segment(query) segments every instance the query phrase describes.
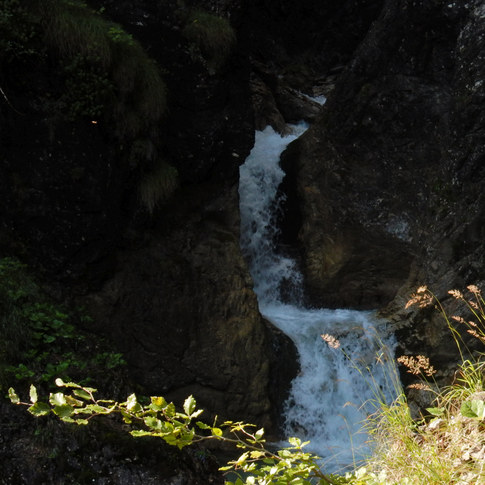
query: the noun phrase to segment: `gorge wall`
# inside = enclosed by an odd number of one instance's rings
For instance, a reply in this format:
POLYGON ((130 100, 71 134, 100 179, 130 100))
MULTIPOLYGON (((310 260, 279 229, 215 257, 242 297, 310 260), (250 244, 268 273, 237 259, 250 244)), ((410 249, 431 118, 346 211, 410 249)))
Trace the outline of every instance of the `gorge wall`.
POLYGON ((483 167, 483 61, 482 56, 484 2, 458 2, 389 0, 341 75, 317 123, 287 151, 284 164, 294 183, 288 188, 300 210, 301 223, 298 235, 309 292, 316 303, 366 308, 385 308, 398 328, 399 352, 429 355, 445 376, 459 355, 446 326, 434 312, 405 310, 404 305, 413 289, 425 283, 447 304, 447 290, 473 283, 483 283, 483 167))
MULTIPOLYGON (((299 251, 310 297, 315 305, 383 308, 397 327, 402 352, 419 353, 432 348, 435 366, 447 365, 452 346, 443 339, 446 329, 431 314, 401 310, 413 287, 428 283, 440 297, 450 288, 483 281, 483 85, 484 1, 455 2, 406 0, 326 2, 311 0, 299 2, 265 0, 145 1, 92 0, 89 4, 123 26, 163 70, 151 99, 139 100, 140 80, 120 85, 125 62, 112 65, 114 89, 124 93, 122 107, 109 97, 104 110, 97 110, 89 86, 106 86, 103 71, 81 68, 83 76, 71 79, 73 59, 44 43, 43 20, 31 29, 30 16, 20 17, 15 29, 29 29, 29 43, 19 56, 10 54, 23 40, 0 22, 9 44, 0 44, 0 142, 1 146, 0 185, 3 201, 0 211, 1 255, 15 255, 35 268, 56 298, 88 307, 94 318, 91 330, 108 338, 128 360, 130 376, 147 393, 159 393, 178 401, 193 392, 201 406, 232 419, 246 419, 275 429, 280 405, 296 368, 293 344, 265 323, 259 313, 247 267, 239 250, 238 168, 251 149, 255 129, 270 125, 283 132, 286 124, 304 118, 314 123, 306 134, 288 148, 283 160, 288 198, 282 243, 299 251), (234 38, 228 33, 229 52, 215 53, 192 41, 186 30, 195 6, 231 21, 234 38), (69 91, 70 83, 88 80, 88 90, 69 91), (305 95, 327 95, 323 110, 305 95), (119 125, 120 111, 137 122, 129 127, 119 125), (81 96, 86 113, 69 111, 81 96), (154 98, 165 106, 154 114, 154 98)), ((129 62, 152 65, 122 36, 137 54, 129 62)))

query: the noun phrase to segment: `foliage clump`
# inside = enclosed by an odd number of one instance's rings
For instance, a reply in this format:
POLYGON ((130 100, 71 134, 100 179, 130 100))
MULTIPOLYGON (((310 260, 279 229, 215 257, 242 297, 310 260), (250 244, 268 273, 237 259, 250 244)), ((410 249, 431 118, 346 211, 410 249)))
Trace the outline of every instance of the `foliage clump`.
POLYGON ((92 104, 93 109, 89 112, 86 108, 90 103, 81 103, 82 109, 71 108, 71 115, 88 115, 97 119, 101 113, 109 116, 108 121, 114 123, 116 135, 120 138, 127 136, 134 138, 161 120, 167 109, 166 88, 157 64, 146 53, 142 46, 119 25, 106 19, 98 12, 93 11, 83 2, 75 0, 47 0, 42 2, 37 2, 37 10, 47 43, 56 50, 66 64, 67 78, 72 84, 67 85, 68 96, 75 97, 77 92, 81 101, 87 97, 90 90, 95 96, 104 98, 105 104, 102 110, 96 102, 92 104), (78 77, 72 82, 72 72, 78 77))
POLYGON ((57 377, 75 377, 82 378, 87 375, 94 377, 107 369, 112 369, 124 364, 121 354, 109 351, 93 339, 81 326, 91 318, 79 310, 70 312, 47 297, 39 285, 30 274, 26 266, 12 258, 1 258, 0 263, 0 331, 2 335, 0 342, 0 390, 13 380, 23 383, 29 382, 48 383, 57 377))
MULTIPOLYGON (((31 104, 46 112, 49 123, 81 120, 102 126, 111 139, 116 140, 122 156, 129 161, 131 169, 137 169, 139 178, 143 180, 140 192, 147 193, 146 184, 147 173, 166 178, 152 185, 149 197, 141 197, 141 202, 151 212, 157 203, 169 197, 178 185, 177 171, 173 168, 167 169, 167 163, 153 148, 143 155, 138 149, 139 143, 148 138, 153 146, 158 145, 164 119, 168 110, 167 91, 158 63, 149 56, 141 44, 118 24, 106 18, 101 11, 96 11, 80 0, 0 0, 0 67, 5 76, 0 75, 0 94, 10 103, 3 87, 9 83, 18 84, 11 73, 16 72, 35 71, 41 65, 49 65, 49 78, 57 78, 38 94, 38 99, 31 99, 31 104), (31 60, 29 68, 24 65, 27 59, 31 60)), ((19 73, 18 78, 26 77, 19 73)))
POLYGON ((420 287, 412 296, 407 306, 417 305, 421 308, 433 306, 440 312, 451 332, 461 356, 462 361, 455 372, 454 383, 441 389, 434 378, 436 372, 426 356, 402 356, 397 360, 412 374, 419 378, 418 382, 410 384, 409 388, 429 396, 429 401, 434 403, 434 407, 428 407, 419 420, 412 416, 404 393, 391 405, 383 404, 378 412, 368 420, 367 426, 376 445, 373 455, 366 466, 370 470, 378 471, 387 484, 431 485, 438 484, 485 484, 485 363, 482 359, 483 351, 472 351, 465 335, 469 335, 479 343, 485 343, 485 304, 478 286, 472 285, 467 288, 470 296, 466 297, 459 290, 452 290, 448 293, 461 305, 460 315, 449 316, 440 300, 425 286, 420 287))
POLYGON ((184 36, 190 41, 207 63, 208 68, 216 71, 224 65, 228 58, 235 43, 236 39, 235 33, 228 20, 205 11, 198 9, 191 12, 188 18, 183 31, 184 36))

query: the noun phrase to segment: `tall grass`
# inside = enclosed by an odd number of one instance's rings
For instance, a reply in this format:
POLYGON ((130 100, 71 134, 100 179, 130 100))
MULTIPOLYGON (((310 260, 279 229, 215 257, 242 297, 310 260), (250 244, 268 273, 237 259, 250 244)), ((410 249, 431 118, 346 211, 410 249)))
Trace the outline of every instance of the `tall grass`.
POLYGON ((220 69, 226 61, 236 41, 236 36, 234 31, 228 20, 205 11, 198 9, 190 13, 183 31, 184 36, 198 49, 203 59, 205 59, 209 68, 215 70, 220 69))
POLYGON ((62 60, 82 59, 84 64, 89 64, 94 66, 105 74, 114 87, 114 96, 106 100, 104 114, 112 124, 114 133, 122 140, 126 137, 135 138, 149 129, 150 125, 159 123, 167 111, 166 88, 159 68, 155 61, 149 57, 141 45, 119 25, 106 19, 99 13, 94 11, 83 2, 78 0, 36 0, 35 5, 43 26, 46 41, 58 54, 62 60))
POLYGON ((64 116, 71 120, 82 117, 97 121, 101 119, 109 132, 121 142, 132 165, 138 166, 142 176, 138 188, 141 202, 151 212, 158 203, 168 197, 177 185, 176 171, 161 161, 155 168, 151 153, 144 157, 138 150, 138 144, 147 138, 156 143, 159 137, 163 119, 167 112, 167 91, 158 64, 148 56, 142 45, 119 25, 107 19, 80 0, 27 0, 40 20, 47 45, 56 53, 64 67, 64 91, 60 100, 64 108, 64 116))
POLYGON ((157 205, 170 197, 178 186, 178 174, 175 168, 168 164, 161 161, 156 168, 143 176, 139 185, 139 196, 142 204, 151 214, 157 205))
POLYGON ((485 343, 485 306, 480 290, 473 285, 468 287, 469 297, 456 290, 449 291, 450 295, 460 304, 460 315, 448 316, 444 306, 433 293, 425 287, 419 288, 408 304, 422 307, 434 305, 443 317, 456 342, 462 361, 457 367, 454 382, 447 387, 439 388, 433 378, 435 371, 428 359, 424 356, 411 357, 406 355, 398 360, 413 374, 420 378, 418 382, 410 386, 420 392, 429 393, 435 407, 429 407, 419 419, 413 418, 406 395, 402 392, 392 404, 380 403, 378 410, 367 419, 366 426, 375 450, 358 478, 354 475, 347 483, 360 484, 432 485, 445 484, 477 485, 485 483, 485 362, 481 360, 484 352, 480 348, 473 352, 463 334, 463 330, 478 342, 485 343), (453 322, 457 322, 463 329, 457 328, 453 322))

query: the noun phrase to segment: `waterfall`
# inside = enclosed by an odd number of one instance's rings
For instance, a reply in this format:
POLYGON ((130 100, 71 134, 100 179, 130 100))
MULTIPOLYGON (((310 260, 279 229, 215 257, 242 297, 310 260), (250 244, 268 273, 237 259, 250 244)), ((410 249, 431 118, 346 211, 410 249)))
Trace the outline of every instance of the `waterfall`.
POLYGON ((256 133, 254 148, 240 169, 241 248, 248 261, 261 314, 292 339, 299 353, 301 372, 292 382, 290 395, 285 405, 285 432, 287 436, 295 436, 311 441, 309 449, 323 458, 326 468, 335 471, 354 463, 369 452, 366 444, 367 436, 362 430, 362 423, 370 409, 364 404, 375 398, 375 392, 383 392, 379 399, 391 397, 392 389, 388 382, 389 375, 380 363, 393 347, 393 336, 384 336, 385 323, 378 320, 374 313, 342 309, 335 310, 304 308, 298 295, 302 290, 302 277, 293 259, 276 252, 274 243, 278 232, 277 217, 284 195, 279 195, 278 188, 285 175, 279 164, 280 155, 288 144, 304 132, 308 126, 303 124, 292 126, 293 134, 281 136, 270 127, 256 133), (281 300, 281 285, 292 286, 294 297, 291 303, 281 300), (340 348, 331 348, 321 337, 322 333, 338 337, 340 348))

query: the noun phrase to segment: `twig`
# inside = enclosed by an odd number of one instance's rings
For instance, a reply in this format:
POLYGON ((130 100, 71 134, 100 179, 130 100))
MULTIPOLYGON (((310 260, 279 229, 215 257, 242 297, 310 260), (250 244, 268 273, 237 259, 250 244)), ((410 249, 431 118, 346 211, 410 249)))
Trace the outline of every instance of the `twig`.
POLYGON ((11 103, 8 98, 1 86, 0 87, 0 92, 8 105, 18 114, 22 116, 25 114, 23 113, 22 113, 15 108, 11 103))

